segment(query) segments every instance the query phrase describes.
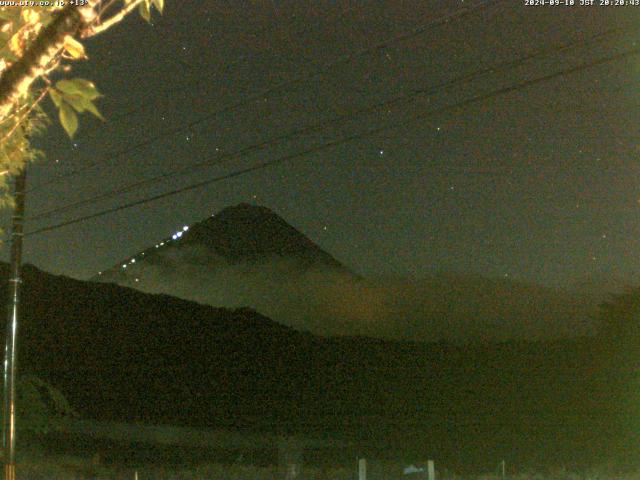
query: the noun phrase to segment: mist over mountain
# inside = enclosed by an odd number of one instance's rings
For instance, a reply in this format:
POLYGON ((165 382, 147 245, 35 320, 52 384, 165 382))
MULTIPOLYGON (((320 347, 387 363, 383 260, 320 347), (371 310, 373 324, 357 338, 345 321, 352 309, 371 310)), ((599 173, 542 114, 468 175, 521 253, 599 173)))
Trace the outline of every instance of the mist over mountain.
POLYGON ((443 339, 461 341, 489 339, 550 339, 593 334, 593 318, 601 298, 558 288, 551 288, 505 279, 492 279, 476 275, 440 274, 417 280, 366 279, 356 274, 266 207, 239 204, 192 226, 186 226, 97 276, 92 280, 116 283, 150 293, 162 293, 214 306, 231 308, 250 307, 287 326, 321 335, 361 335, 394 339, 430 341, 443 339))

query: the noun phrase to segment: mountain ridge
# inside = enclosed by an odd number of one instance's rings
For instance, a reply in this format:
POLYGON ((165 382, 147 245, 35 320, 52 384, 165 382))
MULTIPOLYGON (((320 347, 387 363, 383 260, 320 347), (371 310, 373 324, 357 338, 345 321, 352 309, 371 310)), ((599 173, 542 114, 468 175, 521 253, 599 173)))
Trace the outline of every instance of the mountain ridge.
MULTIPOLYGON (((500 447, 511 443, 514 429, 519 429, 518 444, 524 451, 546 449, 549 442, 560 441, 557 452, 564 448, 589 454, 599 442, 611 441, 592 421, 594 415, 603 415, 607 427, 615 421, 605 408, 612 403, 596 382, 597 363, 594 356, 598 343, 588 339, 536 343, 510 342, 457 345, 445 342, 433 343, 403 342, 366 338, 326 338, 295 330, 249 309, 230 310, 110 284, 82 281, 51 275, 27 265, 24 272, 19 349, 20 371, 36 375, 62 391, 75 409, 92 419, 264 431, 278 434, 297 433, 349 436, 379 443, 386 448, 418 448, 422 456, 432 449, 452 445, 451 458, 463 447, 468 460, 476 447, 479 459, 503 453, 500 447), (562 435, 568 430, 580 432, 585 442, 567 444, 562 435), (561 431, 543 429, 540 425, 556 425, 561 431), (507 424, 514 426, 507 431, 497 427, 507 424)), ((8 266, 0 265, 0 280, 6 285, 8 266)))
POLYGON ((589 296, 576 296, 567 291, 504 278, 489 278, 478 275, 442 274, 415 280, 378 281, 357 275, 267 207, 242 203, 225 209, 200 222, 182 227, 166 238, 133 256, 125 259, 91 280, 114 283, 150 293, 162 293, 210 305, 230 308, 251 307, 270 318, 299 330, 305 330, 322 335, 359 335, 398 339, 431 341, 442 338, 467 342, 475 338, 556 338, 593 334, 591 320, 598 302, 591 301, 589 296))
POLYGON ((90 279, 96 281, 126 281, 127 273, 142 262, 159 261, 159 255, 178 249, 189 249, 194 252, 189 260, 193 262, 224 262, 230 265, 257 265, 281 258, 297 262, 300 269, 319 268, 328 268, 343 274, 357 276, 352 271, 267 207, 245 203, 223 208, 220 212, 191 225, 186 225, 153 245, 129 257, 90 279))

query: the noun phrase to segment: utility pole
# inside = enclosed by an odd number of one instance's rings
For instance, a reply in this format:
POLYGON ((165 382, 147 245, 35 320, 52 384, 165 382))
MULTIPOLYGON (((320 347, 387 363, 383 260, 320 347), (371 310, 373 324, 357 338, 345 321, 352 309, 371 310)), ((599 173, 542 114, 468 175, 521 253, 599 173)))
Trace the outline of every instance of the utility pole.
POLYGON ((4 407, 3 414, 3 445, 4 467, 4 480, 16 480, 15 463, 15 444, 16 430, 15 419, 16 415, 15 400, 16 357, 17 337, 20 297, 23 227, 25 206, 26 165, 15 178, 14 189, 15 208, 12 218, 11 246, 8 306, 5 351, 3 401, 4 407))

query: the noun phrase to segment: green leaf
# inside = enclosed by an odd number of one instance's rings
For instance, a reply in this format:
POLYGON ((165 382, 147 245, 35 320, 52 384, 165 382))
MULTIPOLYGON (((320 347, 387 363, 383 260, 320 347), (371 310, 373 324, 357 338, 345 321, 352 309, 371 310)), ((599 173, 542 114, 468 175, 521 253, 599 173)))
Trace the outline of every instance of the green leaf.
POLYGON ((49 89, 49 94, 54 104, 59 108, 60 108, 62 101, 62 96, 58 90, 54 89, 49 89))
POLYGON ((87 111, 91 113, 98 118, 104 121, 105 120, 98 110, 93 102, 85 97, 78 95, 64 95, 64 101, 70 104, 77 112, 81 113, 87 111))
POLYGON ((72 95, 79 95, 91 100, 93 100, 102 96, 96 87, 94 83, 88 80, 80 78, 60 80, 56 84, 56 88, 64 93, 72 95))
POLYGON ((162 14, 163 12, 164 4, 164 0, 151 0, 152 3, 158 11, 162 14))
POLYGON ((103 121, 105 121, 105 119, 101 114, 93 102, 87 99, 85 99, 86 104, 85 107, 87 111, 91 113, 96 117, 103 121))
POLYGON ((22 46, 21 42, 22 38, 22 34, 19 30, 11 37, 8 43, 9 48, 11 53, 15 55, 22 55, 22 46))
POLYGON ((66 103, 62 103, 60 107, 59 113, 59 117, 62 125, 65 130, 71 139, 76 132, 78 127, 78 120, 77 115, 70 105, 66 103))
POLYGON ((63 98, 65 102, 72 106, 77 112, 81 113, 86 110, 85 101, 89 101, 82 96, 75 94, 73 95, 65 94, 63 98))
POLYGON ((145 0, 139 4, 139 12, 143 19, 144 19, 148 22, 152 22, 151 21, 150 0, 145 0))
POLYGON ((84 46, 70 35, 66 35, 64 41, 64 49, 72 58, 77 59, 86 59, 87 57, 86 52, 85 54, 84 46))

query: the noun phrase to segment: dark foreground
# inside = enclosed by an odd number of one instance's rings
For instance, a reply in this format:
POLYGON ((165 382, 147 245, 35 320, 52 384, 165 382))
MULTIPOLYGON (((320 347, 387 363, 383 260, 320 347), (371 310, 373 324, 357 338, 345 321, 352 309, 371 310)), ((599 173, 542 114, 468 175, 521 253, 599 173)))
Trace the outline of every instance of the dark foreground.
MULTIPOLYGON (((454 345, 445 343, 417 344, 357 338, 327 339, 288 329, 253 311, 219 309, 161 295, 152 295, 113 285, 77 281, 27 268, 25 274, 24 311, 19 354, 21 371, 32 373, 59 388, 82 417, 96 420, 222 429, 248 435, 302 435, 350 446, 307 453, 318 463, 337 465, 351 464, 356 456, 406 462, 433 458, 454 472, 487 472, 503 460, 521 471, 564 465, 573 471, 611 463, 628 467, 636 465, 639 457, 640 405, 636 343, 599 338, 555 342, 454 345)), ((97 448, 105 458, 123 458, 122 450, 145 452, 141 446, 120 444, 97 448)), ((84 440, 68 437, 51 443, 76 451, 84 440)), ((237 455, 261 457, 262 453, 245 449, 237 455)))

